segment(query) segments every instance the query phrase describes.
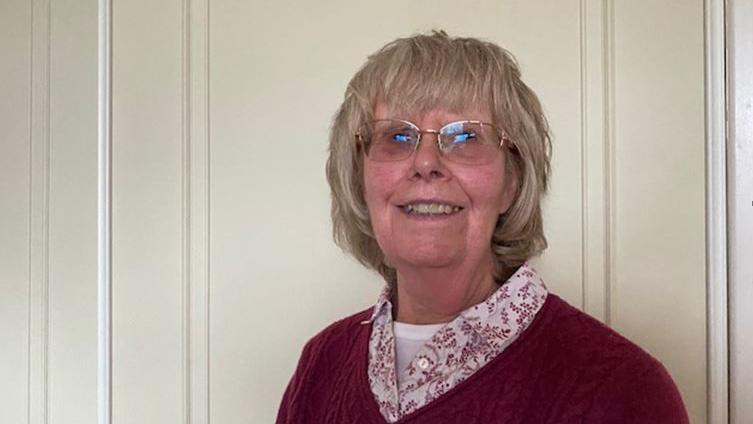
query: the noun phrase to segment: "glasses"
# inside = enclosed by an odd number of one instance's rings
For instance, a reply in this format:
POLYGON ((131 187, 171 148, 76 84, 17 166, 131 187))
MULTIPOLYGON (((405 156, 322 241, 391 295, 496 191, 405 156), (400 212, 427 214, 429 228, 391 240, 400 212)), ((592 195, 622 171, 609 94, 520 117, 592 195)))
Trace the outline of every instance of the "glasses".
POLYGON ((442 155, 449 160, 457 163, 475 165, 488 163, 492 161, 500 148, 507 143, 512 143, 504 132, 492 124, 474 120, 464 120, 448 123, 438 130, 422 130, 416 125, 408 121, 393 119, 382 119, 369 122, 361 127, 356 134, 356 138, 365 145, 367 157, 372 160, 382 162, 400 161, 408 158, 417 150, 423 134, 435 134, 437 138, 437 145, 442 155))

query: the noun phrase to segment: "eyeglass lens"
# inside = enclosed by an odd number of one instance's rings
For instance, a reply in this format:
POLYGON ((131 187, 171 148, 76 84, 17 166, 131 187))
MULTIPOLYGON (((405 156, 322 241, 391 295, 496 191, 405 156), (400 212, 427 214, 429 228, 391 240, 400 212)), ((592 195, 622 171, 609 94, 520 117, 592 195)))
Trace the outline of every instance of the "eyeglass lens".
MULTIPOLYGON (((492 160, 498 148, 500 139, 496 129, 490 125, 472 121, 459 121, 443 126, 438 135, 438 143, 441 153, 449 160, 462 163, 473 164, 483 163, 492 160)), ((396 161, 406 159, 413 153, 422 137, 426 137, 428 133, 423 133, 414 125, 404 121, 394 120, 378 120, 369 124, 370 128, 362 132, 366 137, 369 143, 367 153, 370 159, 377 161, 396 161)))

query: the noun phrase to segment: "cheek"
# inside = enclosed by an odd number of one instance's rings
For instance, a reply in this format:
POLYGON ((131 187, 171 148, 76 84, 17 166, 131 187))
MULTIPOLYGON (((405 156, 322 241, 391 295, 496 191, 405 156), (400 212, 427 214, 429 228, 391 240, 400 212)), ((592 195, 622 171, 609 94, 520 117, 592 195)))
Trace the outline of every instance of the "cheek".
POLYGON ((498 212, 500 215, 506 213, 512 205, 515 199, 516 190, 516 186, 512 183, 508 183, 505 187, 503 192, 499 210, 498 212))
POLYGON ((363 182, 364 198, 366 202, 367 208, 371 211, 375 204, 377 198, 380 191, 380 187, 378 185, 379 178, 378 178, 373 169, 374 168, 367 165, 364 167, 363 178, 363 182))
POLYGON ((497 169, 490 169, 485 172, 476 172, 464 179, 464 186, 469 196, 477 202, 487 207, 493 204, 498 206, 503 198, 505 198, 507 184, 504 179, 504 172, 497 169))
POLYGON ((504 173, 499 171, 499 169, 491 169, 487 172, 477 172, 471 177, 464 179, 464 187, 467 195, 472 205, 471 212, 473 216, 470 223, 480 231, 485 232, 496 225, 498 217, 507 210, 510 204, 511 196, 508 196, 509 191, 503 177, 504 173))
POLYGON ((364 179, 363 183, 364 197, 366 204, 372 229, 380 245, 382 244, 381 236, 383 236, 389 226, 388 201, 390 195, 389 190, 389 185, 385 183, 386 180, 383 171, 373 166, 364 166, 364 179))
POLYGON ((377 166, 370 166, 365 163, 363 175, 363 184, 364 196, 374 237, 382 250, 389 249, 389 246, 385 246, 385 240, 389 240, 388 234, 390 225, 389 223, 388 204, 389 194, 387 191, 389 187, 385 182, 386 175, 384 171, 377 166))
POLYGON ((364 197, 367 203, 369 210, 376 208, 388 200, 395 188, 399 179, 398 173, 391 167, 385 166, 382 164, 372 164, 367 161, 364 165, 364 180, 363 184, 364 190, 364 197))
POLYGON ((505 177, 503 188, 501 207, 499 213, 502 214, 508 211, 514 202, 515 201, 518 190, 519 181, 514 167, 508 167, 505 171, 504 175, 505 177))

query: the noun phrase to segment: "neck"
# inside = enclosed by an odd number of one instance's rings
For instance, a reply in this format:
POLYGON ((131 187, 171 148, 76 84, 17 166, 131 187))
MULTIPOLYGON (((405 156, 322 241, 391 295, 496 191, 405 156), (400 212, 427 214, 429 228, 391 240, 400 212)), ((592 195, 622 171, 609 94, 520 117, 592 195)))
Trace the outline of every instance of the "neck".
POLYGON ((478 267, 472 271, 459 270, 454 272, 449 272, 445 269, 413 269, 406 271, 398 270, 396 297, 393 303, 396 307, 395 316, 395 321, 413 324, 433 324, 449 322, 455 318, 464 310, 483 301, 498 288, 491 271, 492 267, 490 263, 488 267, 478 267))

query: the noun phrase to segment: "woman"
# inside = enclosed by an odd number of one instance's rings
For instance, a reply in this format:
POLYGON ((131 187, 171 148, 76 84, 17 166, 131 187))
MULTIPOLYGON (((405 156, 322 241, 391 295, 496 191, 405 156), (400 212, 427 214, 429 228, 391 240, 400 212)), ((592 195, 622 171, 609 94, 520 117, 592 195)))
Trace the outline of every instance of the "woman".
POLYGON ((510 54, 492 43, 435 32, 394 41, 372 55, 351 81, 332 127, 327 175, 331 190, 335 242, 368 267, 380 272, 387 284, 374 307, 334 323, 307 343, 279 410, 277 423, 519 423, 688 422, 678 389, 660 363, 626 339, 551 294, 527 260, 546 248, 539 203, 548 186, 550 141, 547 124, 535 94, 521 81, 519 70, 510 54))

